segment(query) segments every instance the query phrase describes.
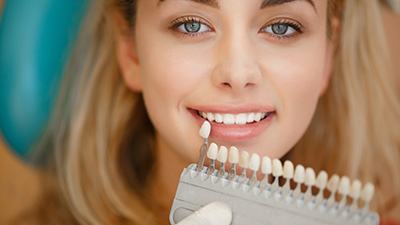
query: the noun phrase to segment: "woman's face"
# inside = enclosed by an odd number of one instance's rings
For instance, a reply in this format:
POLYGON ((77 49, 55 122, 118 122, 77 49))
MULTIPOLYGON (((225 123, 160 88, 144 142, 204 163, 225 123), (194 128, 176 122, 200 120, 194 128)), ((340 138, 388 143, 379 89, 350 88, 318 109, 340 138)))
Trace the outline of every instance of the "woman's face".
POLYGON ((149 116, 156 129, 158 145, 162 147, 161 151, 169 150, 186 160, 196 163, 202 139, 197 132, 206 118, 211 124, 210 141, 229 147, 233 145, 242 150, 275 158, 279 158, 289 151, 302 136, 310 122, 315 110, 318 99, 327 84, 331 67, 332 47, 327 37, 327 0, 147 0, 140 0, 138 6, 134 41, 119 41, 119 56, 125 81, 134 91, 142 91, 149 116))

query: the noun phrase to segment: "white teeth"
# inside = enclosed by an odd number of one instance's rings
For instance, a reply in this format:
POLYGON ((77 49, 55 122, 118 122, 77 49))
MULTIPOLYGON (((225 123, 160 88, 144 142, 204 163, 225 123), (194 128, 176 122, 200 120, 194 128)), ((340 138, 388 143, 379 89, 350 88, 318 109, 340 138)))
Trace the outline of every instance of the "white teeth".
POLYGON ((203 118, 207 118, 207 120, 209 120, 211 122, 215 121, 214 120, 214 114, 210 113, 205 114, 208 116, 203 118))
POLYGON ((358 180, 354 180, 351 186, 350 194, 348 195, 354 199, 358 199, 360 197, 361 191, 361 187, 362 185, 360 181, 358 180))
POLYGON ((233 146, 231 146, 229 152, 229 162, 232 164, 236 163, 235 164, 239 162, 239 153, 237 148, 233 146))
POLYGON ((295 169, 294 176, 294 181, 301 184, 304 183, 305 179, 305 170, 304 166, 303 166, 300 164, 298 164, 295 169))
POLYGON ((345 196, 349 194, 350 190, 350 179, 346 176, 344 176, 340 179, 339 186, 338 190, 339 194, 344 195, 345 195, 345 196))
POLYGON ((198 114, 205 119, 211 122, 216 121, 214 122, 221 123, 230 125, 234 124, 243 125, 247 123, 251 123, 258 122, 267 117, 269 113, 260 113, 262 112, 254 113, 247 113, 233 114, 213 113, 207 112, 209 113, 199 111, 198 114))
POLYGON ((373 197, 375 190, 375 188, 373 184, 371 183, 367 183, 362 190, 361 195, 361 199, 365 201, 366 202, 370 202, 373 197))
POLYGON ((235 116, 232 114, 223 114, 223 123, 226 124, 230 125, 235 123, 235 116))
POLYGON ((247 120, 247 117, 245 113, 241 113, 240 115, 239 113, 236 117, 236 119, 235 123, 241 125, 246 124, 247 120))
POLYGON ((323 171, 320 171, 317 177, 316 182, 316 186, 320 189, 325 189, 326 186, 328 181, 328 175, 325 171, 321 170, 323 171))
POLYGON ((315 171, 311 168, 307 167, 309 168, 306 168, 305 173, 305 185, 309 186, 313 186, 315 183, 316 178, 315 171))
POLYGON ((327 189, 331 192, 336 192, 338 188, 340 180, 340 177, 336 174, 334 174, 329 180, 327 185, 327 189))
POLYGON ((223 116, 221 114, 217 113, 214 115, 215 122, 216 121, 218 123, 222 123, 223 121, 223 116))

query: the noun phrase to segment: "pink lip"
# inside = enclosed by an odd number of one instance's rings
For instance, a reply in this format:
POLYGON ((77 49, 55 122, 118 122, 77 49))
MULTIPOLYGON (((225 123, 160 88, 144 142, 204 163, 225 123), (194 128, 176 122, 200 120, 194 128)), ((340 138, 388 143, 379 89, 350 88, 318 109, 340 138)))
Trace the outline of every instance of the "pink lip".
POLYGON ((196 111, 210 112, 229 113, 233 114, 255 112, 267 112, 269 113, 267 117, 259 122, 256 122, 243 125, 227 125, 222 123, 210 122, 211 126, 211 130, 210 137, 214 138, 221 141, 226 141, 233 142, 249 140, 258 136, 268 128, 272 122, 275 116, 275 112, 273 108, 269 107, 249 106, 237 108, 229 107, 225 107, 221 108, 215 107, 196 107, 196 109, 190 108, 188 109, 194 117, 200 126, 204 123, 205 119, 198 115, 196 111))

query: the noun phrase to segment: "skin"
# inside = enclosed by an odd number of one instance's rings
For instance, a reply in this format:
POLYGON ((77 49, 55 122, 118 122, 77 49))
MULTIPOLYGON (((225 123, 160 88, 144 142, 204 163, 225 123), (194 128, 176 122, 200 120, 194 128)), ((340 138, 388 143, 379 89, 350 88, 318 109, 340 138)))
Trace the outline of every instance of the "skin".
POLYGON ((215 112, 238 112, 247 107, 255 111, 266 108, 275 112, 270 121, 263 129, 261 133, 235 141, 215 138, 211 132, 210 140, 220 145, 230 146, 234 145, 242 150, 273 158, 280 158, 291 149, 304 133, 314 113, 318 99, 327 86, 331 69, 334 44, 327 37, 327 0, 314 1, 314 5, 304 0, 300 0, 260 9, 261 0, 242 1, 230 0, 219 0, 217 7, 187 0, 168 0, 160 3, 156 0, 138 1, 138 12, 134 37, 130 39, 117 32, 117 54, 125 82, 134 92, 142 92, 150 118, 156 129, 157 152, 158 156, 157 169, 154 176, 154 193, 161 211, 167 216, 182 169, 192 162, 197 162, 198 153, 202 140, 198 133, 200 126, 199 119, 191 113, 191 109, 206 109, 215 112), (202 27, 203 32, 188 36, 179 28, 169 28, 172 21, 186 16, 200 18, 208 27, 202 27), (303 33, 295 32, 285 37, 270 33, 265 28, 283 19, 302 26, 303 33), (165 188, 159 190, 160 185, 165 188))

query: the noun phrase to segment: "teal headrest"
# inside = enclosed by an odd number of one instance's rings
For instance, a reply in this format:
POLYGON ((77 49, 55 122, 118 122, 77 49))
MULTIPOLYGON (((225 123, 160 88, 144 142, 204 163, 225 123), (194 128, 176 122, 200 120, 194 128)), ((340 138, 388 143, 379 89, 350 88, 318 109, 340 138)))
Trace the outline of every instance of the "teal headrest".
POLYGON ((81 21, 87 9, 88 0, 7 0, 4 7, 0 23, 0 126, 3 136, 10 147, 22 157, 27 157, 31 148, 41 135, 50 115, 58 89, 64 67, 73 47, 81 21))

